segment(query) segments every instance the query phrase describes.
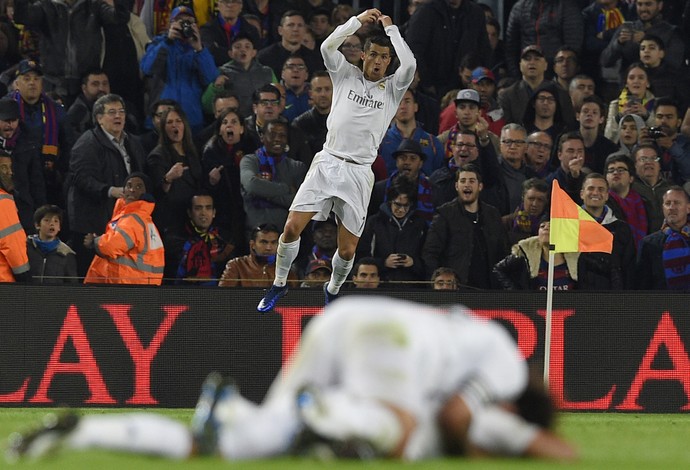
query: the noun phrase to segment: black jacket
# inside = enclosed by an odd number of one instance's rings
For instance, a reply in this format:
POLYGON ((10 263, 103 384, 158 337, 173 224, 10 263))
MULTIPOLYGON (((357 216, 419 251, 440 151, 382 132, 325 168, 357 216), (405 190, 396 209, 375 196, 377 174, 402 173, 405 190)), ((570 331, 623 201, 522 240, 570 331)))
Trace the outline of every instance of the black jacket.
MULTIPOLYGON (((122 187, 128 174, 122 156, 99 125, 98 127, 85 132, 77 141, 72 149, 70 164, 70 173, 68 181, 68 208, 70 228, 73 232, 102 234, 111 218, 116 199, 108 197, 109 187, 122 187)), ((137 139, 128 135, 124 143, 131 161, 131 171, 144 171, 145 154, 137 139)))
POLYGON ((32 277, 32 282, 40 284, 74 284, 79 283, 77 276, 76 258, 73 250, 63 242, 60 242, 57 249, 47 254, 43 254, 34 241, 33 237, 27 237, 27 253, 30 264, 30 273, 32 277))
MULTIPOLYGON (((463 205, 457 199, 438 208, 428 232, 422 255, 428 279, 435 269, 441 266, 453 268, 456 272, 462 284, 467 284, 470 275, 469 271, 476 242, 474 234, 474 223, 469 218, 463 205)), ((496 208, 480 201, 477 223, 486 242, 487 268, 489 275, 493 266, 508 254, 508 246, 507 235, 499 214, 496 208)))

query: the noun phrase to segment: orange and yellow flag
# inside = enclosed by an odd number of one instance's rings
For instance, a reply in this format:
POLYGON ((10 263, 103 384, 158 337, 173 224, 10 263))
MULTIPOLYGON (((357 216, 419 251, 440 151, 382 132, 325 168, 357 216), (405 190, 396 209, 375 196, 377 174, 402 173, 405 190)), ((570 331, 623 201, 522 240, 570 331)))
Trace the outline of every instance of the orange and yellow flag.
POLYGON ((550 216, 550 244, 555 247, 553 251, 557 253, 576 252, 599 252, 612 253, 613 234, 597 222, 583 209, 576 204, 565 191, 560 188, 558 182, 554 179, 552 186, 550 216))

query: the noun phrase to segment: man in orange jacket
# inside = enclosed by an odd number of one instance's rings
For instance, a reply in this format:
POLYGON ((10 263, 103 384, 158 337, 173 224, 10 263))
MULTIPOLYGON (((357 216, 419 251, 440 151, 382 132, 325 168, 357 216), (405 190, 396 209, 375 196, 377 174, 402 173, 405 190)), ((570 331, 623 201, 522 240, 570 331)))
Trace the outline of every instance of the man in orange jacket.
POLYGON ((19 221, 17 208, 12 194, 14 187, 12 179, 12 160, 10 156, 0 154, 0 282, 28 281, 30 267, 26 249, 26 235, 19 221))
POLYGON ((98 236, 94 233, 85 235, 84 244, 87 248, 94 248, 97 254, 88 270, 84 283, 129 284, 144 284, 161 285, 164 268, 164 249, 161 237, 151 218, 155 204, 151 195, 146 192, 152 187, 147 175, 134 171, 126 179, 124 185, 124 196, 117 201, 113 213, 113 217, 107 226, 105 234, 98 236))

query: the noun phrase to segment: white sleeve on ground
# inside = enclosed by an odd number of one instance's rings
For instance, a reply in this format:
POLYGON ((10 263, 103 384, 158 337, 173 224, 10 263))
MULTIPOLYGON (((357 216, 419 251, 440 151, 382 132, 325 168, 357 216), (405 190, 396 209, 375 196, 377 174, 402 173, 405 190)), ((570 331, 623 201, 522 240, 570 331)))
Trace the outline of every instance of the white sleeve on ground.
POLYGON ((529 423, 520 417, 497 406, 490 406, 474 412, 469 430, 469 439, 470 443, 494 455, 508 455, 513 456, 522 455, 534 439, 539 430, 538 426, 529 423))

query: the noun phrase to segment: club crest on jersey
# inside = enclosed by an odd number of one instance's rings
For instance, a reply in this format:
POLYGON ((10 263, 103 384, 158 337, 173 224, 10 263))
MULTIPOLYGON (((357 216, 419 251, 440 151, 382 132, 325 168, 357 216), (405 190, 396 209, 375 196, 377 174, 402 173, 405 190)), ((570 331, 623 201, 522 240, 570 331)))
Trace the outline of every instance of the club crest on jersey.
POLYGON ((381 82, 378 84, 378 88, 381 90, 384 90, 385 88, 385 82, 381 82))

